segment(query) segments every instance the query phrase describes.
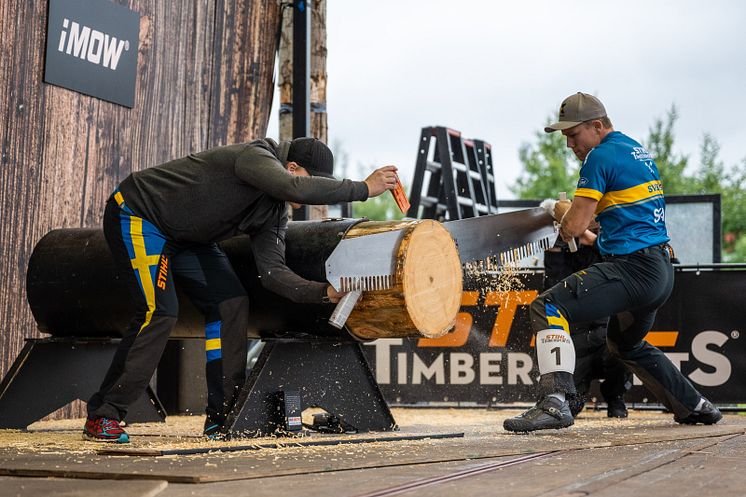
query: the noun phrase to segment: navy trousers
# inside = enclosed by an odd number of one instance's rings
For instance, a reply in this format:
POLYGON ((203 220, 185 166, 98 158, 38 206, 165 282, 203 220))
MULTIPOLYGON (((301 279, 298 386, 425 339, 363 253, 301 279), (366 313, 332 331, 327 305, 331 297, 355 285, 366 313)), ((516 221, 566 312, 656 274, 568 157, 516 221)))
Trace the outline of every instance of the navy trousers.
POLYGON ((209 423, 222 424, 233 405, 245 378, 247 346, 246 334, 249 308, 248 298, 227 257, 216 244, 179 243, 168 239, 149 221, 135 215, 126 205, 121 193, 116 192, 107 203, 104 215, 104 233, 114 259, 119 277, 125 282, 135 306, 135 314, 121 342, 99 390, 88 402, 88 416, 123 419, 129 406, 143 393, 157 366, 178 315, 177 284, 205 316, 208 404, 206 411, 209 423))
MULTIPOLYGON (((655 396, 664 405, 679 417, 687 417, 699 403, 701 395, 660 350, 646 342, 644 338, 653 325, 657 309, 668 299, 673 288, 674 276, 668 245, 650 247, 628 255, 604 257, 604 261, 574 273, 543 293, 532 303, 530 311, 532 327, 535 332, 550 328, 550 320, 556 323, 555 312, 559 311, 562 319, 570 323, 588 321, 610 316, 607 334, 607 346, 612 354, 619 357, 655 396)), ((576 393, 572 373, 556 372, 542 375, 539 385, 540 396, 555 392, 576 393)))

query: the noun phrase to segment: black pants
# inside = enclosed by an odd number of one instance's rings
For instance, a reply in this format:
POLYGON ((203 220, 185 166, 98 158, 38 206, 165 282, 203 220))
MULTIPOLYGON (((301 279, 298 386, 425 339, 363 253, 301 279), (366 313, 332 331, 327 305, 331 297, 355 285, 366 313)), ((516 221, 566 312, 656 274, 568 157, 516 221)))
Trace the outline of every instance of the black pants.
POLYGON ((577 400, 583 402, 587 401, 593 379, 603 379, 600 385, 600 390, 604 399, 608 401, 612 399, 622 397, 632 385, 632 375, 624 364, 617 356, 610 354, 606 343, 607 337, 606 322, 601 326, 589 329, 576 329, 571 324, 571 336, 576 353, 576 364, 573 376, 577 400))
POLYGON ((119 346, 99 390, 88 402, 88 417, 101 416, 120 420, 126 415, 127 409, 144 391, 156 368, 178 315, 178 303, 174 281, 205 316, 208 400, 207 413, 209 421, 221 424, 232 406, 245 378, 246 358, 246 331, 248 324, 248 297, 226 256, 216 244, 201 245, 175 242, 166 238, 153 224, 132 214, 118 192, 107 204, 104 215, 104 233, 114 259, 119 276, 128 287, 136 312, 119 346))
MULTIPOLYGON (((622 397, 632 384, 632 376, 622 361, 616 356, 610 354, 606 345, 608 316, 588 322, 569 322, 569 329, 576 355, 576 364, 573 376, 577 400, 583 402, 587 399, 593 379, 603 379, 600 389, 605 400, 622 397)), ((602 261, 602 257, 596 247, 580 246, 576 252, 571 252, 567 246, 558 240, 555 250, 544 251, 544 290, 547 290, 572 274, 602 261)))
MULTIPOLYGON (((701 395, 661 351, 643 340, 653 324, 657 310, 668 298, 673 288, 674 276, 667 247, 656 246, 628 255, 604 258, 604 262, 595 264, 570 276, 540 295, 531 305, 531 320, 534 333, 550 327, 547 318, 547 305, 556 307, 568 322, 589 321, 610 315, 607 336, 607 344, 611 353, 619 357, 657 398, 670 410, 680 417, 688 416, 698 404, 701 395)), ((543 395, 554 392, 575 393, 572 374, 561 372, 542 375, 539 386, 539 393, 543 395)))

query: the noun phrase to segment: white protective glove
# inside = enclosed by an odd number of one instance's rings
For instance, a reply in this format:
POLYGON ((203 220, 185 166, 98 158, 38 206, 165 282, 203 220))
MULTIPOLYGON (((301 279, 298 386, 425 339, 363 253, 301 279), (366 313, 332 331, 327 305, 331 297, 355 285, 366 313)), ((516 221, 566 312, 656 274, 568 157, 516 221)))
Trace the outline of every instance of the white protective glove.
POLYGON ((555 214, 554 210, 556 205, 558 201, 555 199, 545 199, 540 203, 540 207, 553 217, 555 216, 555 214))
MULTIPOLYGON (((555 227, 559 229, 559 224, 561 221, 561 219, 567 211, 566 207, 560 218, 557 217, 557 213, 555 209, 558 202, 563 202, 567 204, 571 203, 566 197, 567 196, 561 193, 560 196, 563 197, 561 200, 549 199, 545 199, 540 203, 540 207, 552 216, 555 220, 555 227)), ((569 247, 571 252, 577 252, 577 242, 573 239, 568 242, 569 247)))

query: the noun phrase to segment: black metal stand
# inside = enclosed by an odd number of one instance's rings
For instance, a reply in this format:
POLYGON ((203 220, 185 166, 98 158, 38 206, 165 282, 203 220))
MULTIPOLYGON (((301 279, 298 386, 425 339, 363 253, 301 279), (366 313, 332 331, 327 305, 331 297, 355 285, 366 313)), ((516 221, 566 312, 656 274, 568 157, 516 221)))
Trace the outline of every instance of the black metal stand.
POLYGON ((481 140, 463 138, 459 131, 440 126, 422 128, 419 144, 412 188, 409 196, 410 206, 407 216, 422 219, 456 220, 497 213, 497 203, 492 160, 491 145, 481 140), (430 144, 434 138, 435 146, 431 149, 430 144))
MULTIPOLYGON (((0 385, 0 428, 24 429, 34 422, 77 399, 87 401, 98 389, 120 340, 112 339, 49 338, 45 339, 29 339, 0 385)), ((130 408, 126 419, 129 423, 161 421, 165 420, 165 412, 153 391, 149 388, 130 408)))
POLYGON ((277 393, 281 391, 299 391, 303 407, 319 407, 343 420, 345 424, 354 427, 358 432, 397 430, 395 421, 381 392, 360 345, 356 343, 338 343, 323 341, 268 341, 240 393, 233 411, 226 422, 227 431, 234 436, 261 436, 275 433, 284 427, 283 413, 277 399, 277 393))

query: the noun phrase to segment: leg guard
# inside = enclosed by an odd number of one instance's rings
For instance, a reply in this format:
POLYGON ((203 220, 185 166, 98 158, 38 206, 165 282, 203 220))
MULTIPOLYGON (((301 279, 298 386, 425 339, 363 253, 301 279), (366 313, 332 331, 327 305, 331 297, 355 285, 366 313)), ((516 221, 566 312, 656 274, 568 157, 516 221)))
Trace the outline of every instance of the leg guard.
POLYGON ((575 388, 573 374, 575 367, 575 349, 569 333, 569 324, 563 315, 553 303, 546 300, 546 294, 543 294, 531 304, 532 325, 542 324, 544 327, 537 331, 536 340, 536 348, 539 370, 541 376, 538 388, 539 396, 562 392, 568 394, 575 394, 575 388))
POLYGON ((536 350, 537 354, 539 371, 541 375, 562 371, 573 374, 575 367, 575 350, 570 335, 563 330, 559 329, 547 329, 538 332, 536 339, 536 350))

